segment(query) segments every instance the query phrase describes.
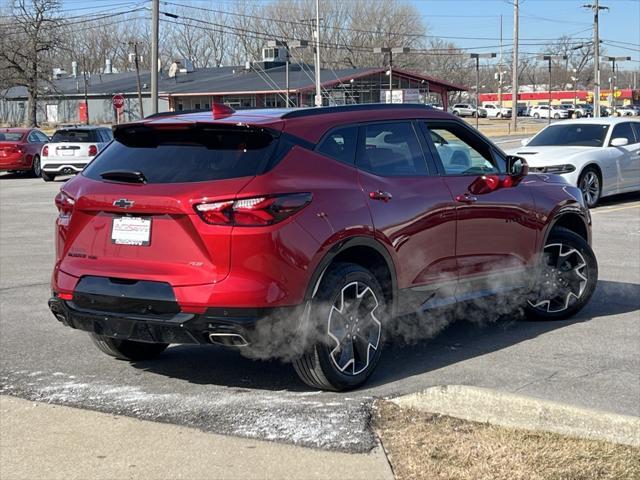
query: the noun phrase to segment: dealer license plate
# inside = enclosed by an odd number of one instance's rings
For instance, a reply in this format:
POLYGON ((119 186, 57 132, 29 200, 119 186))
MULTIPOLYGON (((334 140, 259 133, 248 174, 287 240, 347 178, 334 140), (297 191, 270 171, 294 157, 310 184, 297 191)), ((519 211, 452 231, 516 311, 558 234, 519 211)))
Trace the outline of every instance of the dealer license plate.
POLYGON ((139 217, 124 217, 114 217, 112 227, 111 238, 113 243, 122 245, 145 246, 150 245, 151 219, 139 217))

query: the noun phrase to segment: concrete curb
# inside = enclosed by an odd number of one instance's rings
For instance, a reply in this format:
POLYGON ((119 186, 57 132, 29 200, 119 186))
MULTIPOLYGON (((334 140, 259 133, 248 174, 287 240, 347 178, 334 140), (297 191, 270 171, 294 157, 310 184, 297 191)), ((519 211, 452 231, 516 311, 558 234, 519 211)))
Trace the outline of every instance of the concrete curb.
POLYGON ((571 436, 607 441, 635 446, 640 446, 640 418, 589 409, 477 387, 457 385, 449 385, 429 388, 424 391, 395 398, 390 401, 402 407, 412 408, 422 411, 441 414, 472 421, 488 423, 506 427, 548 431, 571 436))

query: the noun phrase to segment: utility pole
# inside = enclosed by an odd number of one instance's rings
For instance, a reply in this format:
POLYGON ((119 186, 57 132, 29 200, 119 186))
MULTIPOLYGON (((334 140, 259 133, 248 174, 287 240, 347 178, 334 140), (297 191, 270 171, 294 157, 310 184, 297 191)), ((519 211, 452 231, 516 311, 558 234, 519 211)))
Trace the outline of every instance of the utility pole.
POLYGON ((608 7, 600 6, 599 0, 595 0, 595 3, 591 4, 584 4, 582 7, 594 11, 594 86, 593 103, 594 117, 600 117, 600 90, 601 86, 600 81, 600 50, 599 27, 599 14, 600 10, 608 10, 608 7))
POLYGON ((83 54, 83 67, 84 93, 85 115, 85 125, 89 125, 90 122, 89 117, 89 112, 88 95, 87 91, 88 87, 87 83, 86 66, 86 58, 83 54))
POLYGON ((513 43, 512 77, 512 104, 511 127, 511 131, 515 134, 517 131, 518 105, 518 93, 519 89, 518 82, 518 54, 519 32, 519 0, 514 0, 514 20, 513 43))
POLYGON ((480 105, 479 98, 479 64, 480 58, 495 58, 497 53, 482 53, 484 54, 476 53, 472 53, 468 55, 470 58, 475 59, 476 67, 476 90, 475 94, 476 112, 476 129, 479 129, 479 109, 480 105))
POLYGON ((499 107, 502 108, 502 83, 503 77, 502 79, 503 71, 502 73, 503 55, 503 15, 500 15, 500 47, 499 51, 498 72, 498 97, 499 107))
POLYGON ((151 60, 150 64, 151 70, 151 106, 152 114, 158 113, 158 66, 159 44, 159 0, 152 0, 152 23, 151 56, 151 60))
POLYGON ((315 38, 316 42, 315 63, 315 84, 316 88, 315 103, 314 101, 316 107, 322 107, 322 102, 320 72, 320 29, 319 24, 320 20, 319 7, 319 0, 316 0, 315 38))
POLYGON ((551 124, 551 115, 552 93, 552 60, 566 60, 568 56, 562 55, 542 55, 537 58, 548 62, 548 74, 549 72, 548 81, 549 107, 548 112, 548 123, 551 124))
POLYGON ((144 113, 142 97, 142 93, 140 75, 139 65, 138 44, 139 42, 134 41, 130 41, 128 45, 133 46, 134 52, 134 63, 136 71, 137 81, 137 89, 138 97, 140 108, 140 114, 141 118, 144 118, 144 113))

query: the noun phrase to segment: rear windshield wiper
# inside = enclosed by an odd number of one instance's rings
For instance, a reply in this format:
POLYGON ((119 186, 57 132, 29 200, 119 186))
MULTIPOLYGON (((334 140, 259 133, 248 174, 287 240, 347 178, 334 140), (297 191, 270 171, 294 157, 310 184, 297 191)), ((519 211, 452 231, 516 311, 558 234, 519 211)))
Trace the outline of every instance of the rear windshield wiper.
POLYGON ((111 171, 106 171, 100 174, 103 179, 108 180, 123 182, 134 183, 139 183, 146 184, 147 180, 143 173, 139 171, 119 170, 109 170, 111 171))

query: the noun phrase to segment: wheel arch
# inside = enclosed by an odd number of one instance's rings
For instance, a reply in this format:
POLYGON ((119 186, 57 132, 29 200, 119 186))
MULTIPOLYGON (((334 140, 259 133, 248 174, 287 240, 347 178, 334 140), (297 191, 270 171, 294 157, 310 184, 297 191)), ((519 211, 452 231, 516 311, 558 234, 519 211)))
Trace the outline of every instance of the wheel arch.
POLYGON ((560 227, 571 231, 582 237, 591 246, 591 222, 582 211, 582 210, 574 206, 570 206, 562 209, 554 215, 546 230, 541 248, 544 248, 551 233, 556 228, 560 227))
POLYGON ((335 262, 348 262, 357 264, 371 271, 381 283, 388 303, 391 307, 391 313, 394 317, 397 310, 397 294, 398 290, 396 269, 392 257, 383 245, 372 237, 362 236, 356 236, 341 241, 331 247, 327 253, 322 257, 310 278, 305 296, 305 301, 313 297, 327 268, 335 262))

